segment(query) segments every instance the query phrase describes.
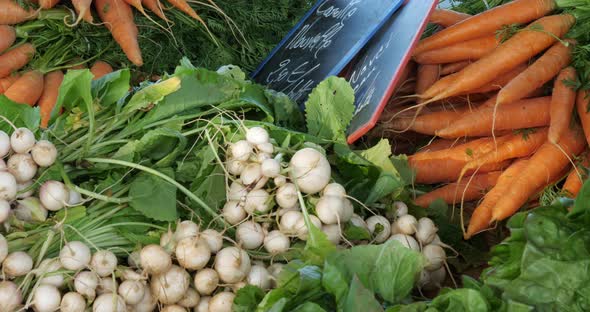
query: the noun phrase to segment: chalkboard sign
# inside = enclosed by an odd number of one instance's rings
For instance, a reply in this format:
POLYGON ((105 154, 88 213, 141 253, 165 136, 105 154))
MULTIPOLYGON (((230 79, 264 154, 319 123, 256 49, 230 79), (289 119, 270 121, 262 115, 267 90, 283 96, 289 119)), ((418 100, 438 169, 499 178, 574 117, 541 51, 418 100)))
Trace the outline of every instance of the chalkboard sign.
POLYGON ((338 75, 342 70, 399 7, 404 0, 320 0, 314 6, 272 52, 269 56, 252 75, 253 80, 268 87, 286 94, 293 100, 301 104, 306 100, 308 95, 314 87, 327 77, 333 75, 338 75))
POLYGON ((348 142, 352 143, 362 136, 375 125, 386 104, 391 96, 404 68, 407 64, 411 57, 411 52, 414 46, 419 39, 427 23, 428 18, 435 7, 438 1, 434 0, 408 0, 387 22, 360 52, 351 65, 345 76, 355 91, 355 114, 348 131, 348 142))

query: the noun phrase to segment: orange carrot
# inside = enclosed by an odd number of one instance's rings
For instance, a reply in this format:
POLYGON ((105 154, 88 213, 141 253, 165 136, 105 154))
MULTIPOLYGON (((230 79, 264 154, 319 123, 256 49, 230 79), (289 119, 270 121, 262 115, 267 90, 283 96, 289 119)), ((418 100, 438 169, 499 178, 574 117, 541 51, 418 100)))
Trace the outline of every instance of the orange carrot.
POLYGON ((421 53, 414 56, 415 61, 421 64, 435 64, 450 63, 468 60, 477 60, 494 50, 498 46, 500 42, 498 37, 494 35, 484 37, 456 43, 452 45, 421 53))
POLYGON ((464 92, 468 94, 471 93, 484 93, 492 91, 500 90, 511 81, 516 77, 520 75, 521 73, 527 69, 527 64, 523 63, 506 73, 499 76, 490 82, 486 85, 476 89, 464 92))
POLYGON ((513 135, 506 135, 496 138, 496 141, 491 137, 486 137, 469 141, 465 143, 447 149, 431 152, 419 152, 409 156, 408 159, 419 161, 422 160, 445 159, 451 159, 468 162, 472 161, 481 157, 484 155, 488 154, 497 148, 497 145, 502 144, 511 139, 513 135))
POLYGON ((15 82, 20 78, 20 74, 14 74, 3 78, 0 78, 0 94, 2 94, 15 82))
POLYGON ((0 56, 0 78, 6 77, 13 72, 18 70, 25 66, 28 63, 35 53, 33 45, 26 43, 10 50, 1 55, 0 56))
POLYGON ((39 99, 43 91, 44 80, 43 79, 43 74, 38 71, 28 71, 21 76, 13 85, 8 88, 4 94, 7 98, 17 103, 26 104, 33 106, 39 99))
POLYGON ((586 90, 580 90, 577 95, 576 104, 577 111, 586 139, 589 145, 590 143, 590 92, 586 90))
POLYGON ((142 4, 160 18, 166 21, 168 21, 168 20, 163 11, 162 6, 159 0, 142 0, 142 4))
POLYGON ((431 94, 438 94, 442 93, 452 85, 453 85, 460 74, 460 72, 450 74, 441 78, 429 88, 425 91, 420 94, 418 94, 421 99, 432 98, 431 94))
POLYGON ((41 119, 41 128, 47 128, 51 115, 52 110, 55 106, 58 96, 60 87, 63 80, 64 76, 61 70, 57 70, 46 74, 44 81, 44 89, 40 99, 39 98, 38 105, 40 109, 41 119))
POLYGON ((442 76, 452 74, 458 72, 466 67, 470 64, 471 64, 471 61, 461 61, 459 62, 451 63, 443 65, 440 73, 442 76))
POLYGON ((420 148, 418 152, 421 153, 425 153, 438 151, 448 149, 463 144, 467 142, 465 138, 461 138, 457 139, 436 139, 428 144, 420 148))
POLYGON ((30 20, 37 18, 38 12, 31 8, 28 11, 23 8, 13 0, 0 0, 0 25, 13 25, 21 23, 30 20))
POLYGON ((39 4, 42 9, 48 9, 52 8, 59 3, 59 0, 39 0, 39 4))
MULTIPOLYGON (((409 158, 408 164, 415 172, 415 182, 421 184, 433 184, 445 182, 454 182, 459 178, 462 167, 467 163, 464 161, 453 159, 441 159, 415 160, 409 158)), ((478 169, 478 173, 483 173, 500 170, 508 166, 510 162, 506 160, 506 162, 490 164, 485 165, 478 169)), ((466 173, 469 174, 474 173, 471 171, 466 173)))
POLYGON ((72 0, 72 4, 74 7, 78 16, 76 22, 73 24, 76 25, 82 20, 86 21, 88 23, 93 23, 93 19, 90 8, 92 3, 92 0, 72 0))
POLYGON ((16 33, 14 28, 10 26, 6 25, 0 25, 0 53, 4 52, 6 50, 10 47, 12 46, 16 39, 16 33))
POLYGON ((501 45, 491 53, 487 55, 463 69, 454 80, 453 84, 440 93, 433 93, 432 90, 437 90, 437 83, 424 93, 422 97, 440 99, 456 95, 485 85, 496 77, 509 71, 518 65, 525 62, 554 43, 558 38, 563 36, 575 22, 575 18, 571 15, 567 14, 562 14, 543 17, 536 21, 517 33, 501 45))
POLYGON ((116 42, 120 45, 123 51, 131 62, 137 66, 141 66, 143 63, 138 41, 138 30, 134 21, 133 12, 130 6, 124 0, 95 0, 94 3, 99 16, 111 33, 116 42))
MULTIPOLYGON (((525 99, 512 104, 502 106, 502 109, 497 110, 495 116, 495 131, 502 130, 512 130, 529 128, 547 126, 550 121, 549 109, 551 101, 551 97, 540 97, 542 98, 525 99)), ((485 106, 464 114, 460 119, 455 121, 448 127, 436 132, 436 135, 445 138, 453 138, 465 136, 478 136, 491 135, 494 116, 494 107, 485 106)))
POLYGON ((542 17, 554 10, 556 6, 554 0, 515 0, 504 5, 496 7, 474 16, 438 32, 431 36, 419 42, 414 52, 416 54, 426 51, 477 38, 493 34, 505 25, 518 24, 524 24, 542 17))
POLYGON ((205 23, 201 18, 187 2, 186 0, 168 0, 168 2, 174 6, 174 7, 187 14, 191 17, 197 20, 204 25, 205 25, 205 23))
POLYGON ((575 69, 572 67, 567 67, 561 71, 556 79, 552 94, 552 99, 550 107, 550 124, 548 138, 551 143, 557 143, 570 125, 572 112, 576 99, 576 92, 573 86, 567 83, 574 83, 577 78, 575 69))
POLYGON ((460 202, 461 200, 468 201, 476 200, 482 198, 487 191, 496 184, 496 182, 501 173, 500 171, 496 171, 487 173, 475 175, 468 181, 463 181, 459 183, 451 183, 436 189, 420 196, 415 199, 416 205, 426 208, 428 208, 432 202, 439 198, 448 204, 454 204, 460 202))
POLYGON ((96 61, 90 69, 91 72, 94 76, 93 80, 97 80, 105 75, 110 73, 114 71, 110 64, 107 63, 103 61, 96 61))
POLYGON ((573 198, 577 196, 583 185, 583 181, 587 179, 587 175, 585 170, 590 167, 590 155, 587 149, 583 155, 582 153, 578 166, 578 168, 574 168, 568 175, 563 185, 562 190, 567 194, 573 198), (582 177, 579 176, 582 174, 582 177))
POLYGON ((433 135, 438 131, 450 126, 453 122, 461 117, 465 111, 464 109, 460 110, 449 110, 436 112, 418 116, 415 119, 412 117, 394 118, 387 128, 400 131, 407 129, 419 133, 433 135))
POLYGON ((569 42, 567 47, 562 42, 557 42, 523 72, 509 83, 499 92, 497 102, 500 105, 513 102, 521 99, 528 93, 543 86, 547 82, 557 75, 561 69, 565 67, 570 63, 572 55, 571 54, 575 41, 571 40, 565 40, 569 42))
POLYGON ((517 161, 511 165, 504 171, 502 173, 497 180, 495 185, 484 197, 483 201, 477 206, 472 215, 466 232, 463 238, 467 239, 489 227, 492 219, 492 212, 494 207, 501 197, 502 198, 506 192, 507 193, 514 180, 519 176, 521 171, 526 167, 528 160, 524 159, 517 161))
POLYGON ((440 65, 420 65, 418 66, 416 82, 415 93, 419 94, 423 92, 427 89, 439 79, 440 73, 440 65))
POLYGON ((530 159, 527 165, 518 177, 510 186, 507 191, 497 202, 493 210, 492 217, 492 221, 499 220, 503 220, 511 216, 533 195, 535 191, 551 182, 554 177, 562 172, 570 163, 570 159, 574 157, 583 151, 587 144, 584 140, 583 134, 578 127, 573 129, 569 128, 563 136, 559 143, 559 147, 555 144, 548 142, 542 145, 539 149, 530 159))
POLYGON ((431 23, 437 24, 442 26, 447 27, 451 26, 471 17, 471 15, 451 10, 443 9, 435 9, 431 15, 429 21, 431 23))

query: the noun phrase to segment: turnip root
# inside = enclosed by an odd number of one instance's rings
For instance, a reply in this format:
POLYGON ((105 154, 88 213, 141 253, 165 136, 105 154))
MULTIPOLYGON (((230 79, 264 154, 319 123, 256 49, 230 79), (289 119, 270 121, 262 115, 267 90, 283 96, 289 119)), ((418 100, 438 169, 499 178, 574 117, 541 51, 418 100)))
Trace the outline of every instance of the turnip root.
POLYGON ((59 258, 61 263, 64 268, 69 270, 76 271, 86 268, 89 264, 91 259, 91 253, 89 248, 83 243, 79 241, 73 241, 68 243, 64 246, 60 252, 59 258))
POLYGON ((342 198, 346 198, 346 191, 342 185, 338 183, 330 183, 322 190, 321 195, 324 196, 334 196, 342 198))
POLYGON ((215 258, 214 267, 218 274, 221 281, 225 283, 237 283, 245 278, 250 270, 251 266, 249 255, 245 251, 235 247, 226 247, 218 252, 215 258))
POLYGON ((431 245, 427 245, 423 247, 422 252, 423 256, 425 257, 426 261, 425 269, 432 271, 436 270, 442 267, 444 262, 446 261, 446 254, 443 248, 437 245, 431 245))
POLYGON ((430 274, 431 285, 432 285, 434 289, 439 288, 441 288, 446 277, 446 269, 443 265, 439 269, 429 272, 430 274))
POLYGON ((20 251, 17 252, 9 253, 2 263, 2 270, 9 278, 17 277, 25 275, 31 271, 33 267, 33 261, 31 257, 27 253, 20 251))
POLYGON ((137 268, 141 267, 140 251, 136 250, 135 250, 128 255, 127 261, 128 265, 132 268, 137 268))
POLYGON ((95 298, 96 294, 96 289, 98 285, 99 280, 97 275, 93 272, 87 271, 80 271, 76 276, 74 280, 74 287, 77 292, 91 300, 95 298))
POLYGON ((341 214, 341 222, 347 222, 351 219, 354 214, 354 207, 350 200, 346 198, 343 201, 343 208, 341 214))
POLYGON ((229 173, 235 176, 239 176, 243 171, 247 164, 247 162, 233 159, 229 160, 227 164, 227 168, 226 168, 229 173))
POLYGON ((249 284, 243 281, 241 281, 239 282, 229 286, 234 293, 237 293, 240 289, 245 287, 249 284))
POLYGON ((233 303, 235 296, 232 292, 220 292, 211 298, 209 302, 209 311, 222 312, 232 312, 233 303))
POLYGON ((196 312, 209 312, 209 302, 211 299, 210 295, 205 297, 201 297, 201 298, 198 304, 194 309, 193 311, 196 312))
POLYGON ((280 175, 280 176, 275 177, 273 180, 274 184, 278 187, 280 187, 286 184, 287 182, 287 180, 285 176, 280 175))
POLYGON ((269 272, 264 266, 260 265, 253 265, 247 277, 247 282, 249 285, 253 285, 258 287, 264 290, 270 289, 271 283, 271 277, 269 272))
POLYGON ((157 303, 157 299, 153 296, 149 287, 144 287, 144 295, 139 303, 133 306, 133 312, 150 312, 155 311, 157 303))
POLYGON ((395 240, 399 242, 405 247, 416 251, 420 251, 420 247, 417 241, 411 236, 403 234, 399 233, 401 234, 395 234, 390 237, 389 240, 395 240))
POLYGON ((15 178, 11 173, 4 171, 0 171, 0 199, 9 201, 15 199, 17 194, 17 182, 15 178))
POLYGON ((287 212, 281 217, 279 225, 280 231, 288 235, 293 235, 297 233, 297 230, 296 225, 298 225, 303 218, 304 218, 302 212, 294 210, 293 211, 289 211, 287 212))
POLYGON ((242 161, 247 161, 250 157, 253 151, 253 148, 251 144, 245 140, 241 140, 229 146, 229 154, 231 155, 231 159, 242 161))
POLYGON ((317 150, 310 148, 305 148, 296 152, 291 159, 289 166, 295 182, 301 191, 302 192, 308 194, 314 194, 320 192, 329 183, 331 176, 331 168, 329 163, 325 156, 317 150))
MULTIPOLYGON (((294 227, 297 237, 302 240, 307 241, 308 237, 309 230, 305 222, 304 216, 298 220, 294 227)), ((312 224, 319 230, 321 230, 322 225, 321 221, 317 217, 313 215, 309 215, 309 218, 312 224)))
POLYGON ((202 295, 209 295, 214 292, 217 288, 219 283, 219 278, 218 273, 214 270, 210 268, 206 268, 197 272, 194 277, 194 284, 197 291, 202 295))
POLYGON ((119 296, 113 293, 107 293, 101 295, 97 297, 93 304, 93 312, 126 312, 127 310, 123 299, 119 296))
POLYGON ((61 295, 59 291, 56 287, 52 285, 42 284, 35 289, 33 293, 33 307, 36 312, 52 312, 56 310, 60 307, 61 299, 61 295))
POLYGON ((274 146, 273 144, 269 142, 267 142, 260 144, 256 145, 256 147, 261 153, 268 154, 272 154, 274 151, 274 146))
POLYGON ((83 296, 76 292, 68 292, 62 297, 60 305, 60 312, 84 312, 86 308, 86 301, 83 296))
POLYGON ((177 241, 173 232, 169 229, 167 232, 163 233, 160 237, 160 246, 168 253, 174 253, 175 249, 176 249, 177 241))
POLYGON ((240 183, 236 181, 234 181, 230 186, 228 191, 227 192, 227 200, 230 201, 237 201, 239 202, 244 201, 248 191, 246 187, 240 183))
POLYGON ((342 237, 342 233, 341 230, 340 225, 336 224, 324 224, 321 229, 327 237, 329 241, 330 241, 334 244, 337 245, 339 244, 342 237))
POLYGON ((117 292, 126 304, 133 305, 138 304, 143 299, 145 292, 146 288, 141 281, 126 280, 121 283, 118 288, 117 292))
POLYGON ((278 205, 283 208, 290 208, 298 204, 298 197, 297 190, 295 185, 291 183, 286 183, 277 189, 275 199, 278 205))
POLYGON ((284 268, 284 264, 280 263, 274 263, 267 268, 267 269, 271 276, 271 288, 276 288, 278 283, 279 275, 283 269, 284 268))
POLYGON ((241 246, 246 249, 251 250, 260 247, 263 243, 265 235, 261 225, 253 221, 247 221, 242 223, 237 227, 236 234, 236 239, 241 246))
POLYGON ((226 222, 232 225, 234 225, 244 220, 247 216, 247 214, 238 201, 227 201, 224 206, 222 210, 222 214, 226 222))
POLYGON ((172 265, 172 261, 170 255, 162 247, 158 245, 153 244, 145 246, 141 251, 140 254, 141 267, 148 273, 153 274, 160 274, 165 272, 169 270, 172 265))
POLYGON ((356 214, 353 214, 349 220, 353 226, 363 228, 367 230, 368 232, 368 227, 364 219, 360 216, 356 214))
POLYGON ((172 267, 166 272, 152 277, 151 284, 151 291, 154 297, 163 304, 174 304, 182 299, 190 284, 190 275, 182 268, 173 264, 172 267))
POLYGON ((83 201, 82 200, 81 194, 74 190, 70 189, 68 189, 69 194, 69 198, 67 202, 68 205, 70 206, 74 206, 79 204, 83 201))
POLYGON ((183 239, 189 237, 196 237, 199 233, 199 226, 194 222, 190 220, 186 220, 181 222, 177 225, 177 227, 174 236, 175 240, 178 242, 183 239))
POLYGON ((256 163, 248 163, 241 173, 240 177, 242 185, 249 186, 258 183, 259 180, 262 179, 262 173, 260 164, 256 163))
POLYGON ((270 232, 265 236, 263 244, 266 251, 273 255, 282 253, 287 252, 290 246, 290 241, 288 237, 284 234, 277 230, 275 230, 270 232))
POLYGON ((396 217, 400 217, 408 214, 408 207, 404 202, 400 201, 397 201, 393 203, 393 206, 396 213, 396 217))
POLYGON ((43 167, 48 167, 52 165, 56 161, 57 157, 57 150, 54 145, 50 142, 45 140, 41 140, 36 142, 31 151, 32 158, 38 166, 43 167))
POLYGON ((199 237, 188 237, 181 240, 178 244, 175 252, 176 258, 179 264, 184 268, 190 270, 198 270, 204 267, 208 262, 211 257, 211 252, 207 243, 205 240, 199 237))
POLYGON ((201 239, 205 240, 208 246, 211 253, 214 254, 218 252, 223 246, 223 238, 222 234, 217 231, 213 229, 205 229, 201 234, 201 239))
POLYGON ((4 223, 8 218, 10 215, 11 209, 10 205, 6 200, 0 199, 0 223, 4 223))
POLYGON ((373 235, 375 243, 381 243, 388 239, 391 233, 390 223, 385 217, 376 215, 378 216, 372 216, 366 219, 367 226, 369 231, 373 235))
POLYGON ((12 174, 15 177, 16 181, 20 183, 28 181, 35 177, 38 168, 36 164, 30 154, 14 154, 8 159, 7 166, 8 172, 12 174))
POLYGON ((52 285, 59 288, 59 287, 63 286, 64 282, 64 278, 63 274, 59 273, 53 273, 62 269, 61 264, 58 258, 51 258, 49 259, 44 259, 40 264, 35 274, 39 279, 39 284, 47 284, 52 285))
POLYGON ((58 181, 54 181, 50 180, 45 182, 41 187, 39 191, 39 198, 41 202, 45 208, 51 211, 57 211, 65 207, 69 199, 69 191, 67 187, 62 183, 58 181))
POLYGON ((396 227, 402 234, 411 235, 413 235, 416 231, 418 224, 418 223, 415 217, 411 215, 407 214, 400 217, 395 221, 396 227))
POLYGON ((92 256, 90 264, 91 267, 98 276, 103 277, 109 276, 113 273, 116 268, 117 264, 117 259, 113 252, 106 250, 99 250, 92 256))
POLYGON ((8 254, 8 243, 5 237, 1 234, 0 235, 0 262, 3 262, 7 256, 8 254))
POLYGON ((341 217, 343 213, 344 205, 343 199, 341 197, 333 196, 324 196, 320 198, 315 207, 317 217, 320 219, 323 224, 337 224, 342 222, 341 217))
POLYGON ((98 284, 96 290, 96 294, 101 295, 107 293, 116 293, 118 288, 118 284, 116 280, 111 276, 106 276, 108 277, 99 278, 98 284))
POLYGON ((432 220, 428 218, 420 218, 418 221, 415 235, 417 240, 423 245, 431 243, 437 233, 438 229, 432 220))
POLYGON ((17 207, 13 211, 15 217, 20 220, 28 222, 44 222, 47 218, 48 212, 37 198, 33 197, 29 197, 18 201, 17 207))
POLYGON ((268 178, 274 178, 280 175, 280 169, 281 171, 280 163, 278 160, 274 159, 267 159, 262 162, 261 167, 261 174, 268 178))
POLYGON ((15 130, 12 134, 10 138, 10 142, 12 150, 16 153, 27 153, 32 149, 35 144, 35 137, 33 133, 29 129, 21 127, 15 130))
POLYGON ((199 293, 194 289, 192 288, 188 288, 183 297, 180 301, 177 302, 178 305, 187 308, 192 308, 196 306, 198 304, 200 297, 199 293))
POLYGON ((174 304, 176 305, 168 305, 164 307, 161 311, 162 312, 186 312, 186 310, 184 307, 174 304))
POLYGON ((246 130, 246 140, 253 145, 257 145, 269 142, 269 134, 264 128, 260 127, 253 127, 246 130))
POLYGON ((270 209, 269 200, 270 196, 267 191, 262 189, 252 190, 246 195, 246 199, 244 203, 244 209, 247 213, 252 214, 256 212, 263 213, 268 212, 270 209))
POLYGON ((10 281, 0 281, 0 311, 17 311, 22 302, 22 295, 21 291, 18 286, 14 283, 10 281))
POLYGON ((22 183, 17 183, 17 199, 22 199, 33 196, 34 192, 34 189, 32 188, 25 192, 23 192, 24 190, 28 188, 32 185, 33 181, 26 181, 22 183))
POLYGON ((11 149, 11 146, 10 139, 6 132, 0 130, 0 158, 4 158, 7 154, 8 155, 11 149))

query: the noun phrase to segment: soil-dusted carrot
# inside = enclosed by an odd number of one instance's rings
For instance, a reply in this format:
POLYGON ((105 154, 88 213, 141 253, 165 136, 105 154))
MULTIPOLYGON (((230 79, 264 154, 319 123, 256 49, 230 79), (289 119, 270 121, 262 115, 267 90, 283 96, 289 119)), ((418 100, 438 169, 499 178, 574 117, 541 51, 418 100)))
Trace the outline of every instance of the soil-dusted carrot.
POLYGON ((443 76, 451 74, 458 72, 466 67, 473 62, 469 61, 461 61, 459 62, 445 64, 442 66, 440 74, 443 76))
POLYGON ((187 2, 186 0, 168 0, 169 3, 176 8, 185 13, 191 17, 197 20, 202 24, 205 25, 205 23, 201 18, 187 2))
MULTIPOLYGON (((512 104, 505 105, 500 109, 495 112, 495 131, 504 130, 513 130, 529 128, 540 127, 549 125, 550 119, 549 109, 551 101, 551 97, 540 97, 542 98, 525 99, 512 104)), ((464 114, 460 119, 455 121, 448 127, 436 132, 436 135, 445 138, 453 138, 465 136, 484 136, 492 134, 492 126, 494 122, 494 107, 485 106, 464 114)))
POLYGON ((453 204, 461 202, 461 200, 468 201, 476 200, 482 198, 486 192, 494 186, 501 173, 500 171, 491 172, 482 174, 478 174, 467 180, 457 183, 450 183, 418 197, 415 200, 416 205, 426 208, 429 207, 431 203, 437 199, 441 199, 448 204, 453 204))
POLYGON ((29 71, 23 74, 13 85, 8 88, 4 94, 7 98, 17 103, 23 104, 27 104, 32 106, 38 101, 41 96, 43 92, 44 78, 42 73, 38 71, 32 70, 34 71, 29 71))
POLYGON ((0 78, 0 94, 2 94, 15 82, 20 78, 20 74, 16 73, 14 74, 13 74, 3 78, 0 78))
POLYGON ((498 201, 508 190, 515 179, 519 176, 521 171, 526 167, 528 160, 526 159, 522 159, 513 163, 505 170, 502 173, 497 180, 495 186, 490 191, 486 193, 483 200, 476 208, 473 212, 466 232, 464 236, 465 239, 469 239, 474 235, 488 228, 491 222, 493 208, 498 201))
POLYGON ((580 90, 577 95, 576 101, 576 105, 577 111, 586 139, 589 145, 590 143, 590 92, 586 90, 580 90))
MULTIPOLYGON (((464 161, 453 159, 440 159, 418 160, 414 160, 410 158, 408 161, 409 165, 415 172, 415 182, 419 184, 433 184, 447 182, 455 182, 459 178, 462 167, 467 163, 464 161)), ((494 171, 501 170, 509 165, 510 161, 504 161, 506 162, 483 165, 476 173, 484 173, 494 171)), ((471 171, 466 173, 469 174, 473 173, 475 171, 471 171)))
POLYGON ((421 64, 437 64, 450 63, 468 60, 476 60, 488 54, 492 51, 499 45, 500 41, 498 37, 494 35, 484 37, 456 43, 452 45, 424 52, 414 56, 415 61, 421 64))
POLYGON ((51 115, 52 110, 55 106, 58 96, 60 87, 62 83, 64 76, 60 69, 49 73, 45 75, 44 82, 44 89, 42 95, 37 103, 40 109, 41 121, 41 128, 47 128, 51 115))
POLYGON ((520 175, 510 186, 505 194, 498 201, 494 207, 492 215, 492 220, 503 220, 513 215, 534 193, 539 188, 545 186, 552 181, 555 176, 559 174, 570 165, 570 160, 582 152, 587 145, 584 139, 582 131, 577 127, 567 129, 569 130, 564 134, 558 145, 548 142, 542 145, 534 155, 530 159, 526 167, 522 170, 520 175))
POLYGON ((22 7, 13 0, 0 0, 0 25, 12 25, 19 24, 28 20, 36 19, 38 12, 31 8, 27 10, 22 7))
POLYGON ((31 59, 34 56, 35 52, 33 45, 26 43, 6 52, 0 56, 0 78, 6 77, 13 72, 18 70, 25 66, 31 59))
POLYGON ((92 3, 92 0, 72 0, 72 4, 74 7, 78 15, 77 19, 73 25, 77 25, 82 19, 88 23, 93 23, 93 19, 90 8, 92 3))
POLYGON ((131 62, 137 66, 143 65, 143 62, 138 41, 138 30, 134 21, 133 12, 130 6, 124 0, 95 0, 94 3, 99 16, 111 33, 116 42, 120 45, 124 53, 131 62))
POLYGON ((543 17, 532 23, 525 28, 517 33, 493 51, 454 75, 458 75, 454 81, 450 86, 440 93, 433 93, 431 89, 437 89, 437 83, 424 93, 424 96, 428 98, 440 99, 452 96, 476 89, 487 84, 498 76, 509 71, 518 65, 527 61, 535 55, 549 47, 567 32, 575 22, 575 18, 569 14, 562 14, 543 17))
POLYGON ((110 73, 114 71, 111 65, 103 61, 96 61, 92 66, 90 69, 91 72, 94 76, 93 80, 97 80, 105 75, 110 73))
POLYGON ((513 69, 506 73, 499 76, 490 82, 485 86, 483 86, 474 90, 469 90, 464 93, 484 93, 492 91, 500 90, 512 80, 526 70, 527 66, 524 62, 513 69))
POLYGON ((162 5, 159 0, 143 0, 141 1, 143 5, 143 6, 147 8, 160 18, 165 21, 169 21, 167 17, 165 15, 163 11, 162 5))
POLYGON ((465 110, 455 110, 440 111, 418 116, 416 118, 410 117, 394 118, 387 126, 387 128, 399 131, 408 130, 423 134, 434 135, 438 131, 450 126, 453 122, 462 116, 465 110))
POLYGON ((10 47, 12 46, 16 39, 16 33, 14 28, 10 26, 6 25, 0 25, 0 53, 4 52, 6 50, 10 47))
POLYGON ((471 17, 472 15, 451 10, 445 9, 435 9, 430 17, 429 22, 440 25, 444 27, 448 27, 458 23, 471 17))
POLYGON ((565 67, 570 63, 572 55, 572 51, 575 41, 567 39, 568 45, 566 46, 561 42, 557 42, 523 72, 509 83, 499 92, 497 102, 500 105, 513 102, 525 97, 526 94, 541 87, 557 75, 561 69, 565 67))
POLYGON ((410 155, 408 159, 417 161, 422 160, 445 159, 451 159, 469 162, 488 154, 497 148, 498 145, 504 143, 512 138, 512 134, 496 138, 496 141, 492 137, 488 137, 471 140, 465 143, 446 149, 427 153, 421 152, 410 155))
POLYGON ((419 42, 414 52, 416 54, 426 51, 450 45, 456 43, 493 34, 505 25, 518 24, 524 24, 532 21, 544 16, 555 9, 556 5, 554 0, 515 0, 504 5, 493 8, 440 31, 425 39, 419 42))
POLYGON ((576 99, 576 92, 574 88, 571 84, 576 80, 576 70, 572 67, 567 67, 561 71, 557 78, 556 78, 552 94, 552 99, 550 107, 550 115, 551 117, 548 138, 551 143, 557 143, 570 125, 572 112, 576 99))
POLYGON ((39 4, 42 9, 48 9, 52 8, 59 3, 59 0, 39 0, 39 4))
POLYGON ((583 184, 583 181, 587 179, 586 169, 590 167, 590 154, 587 148, 586 152, 581 155, 577 168, 572 169, 568 175, 561 190, 573 198, 577 196, 583 184), (579 177, 581 173, 582 177, 579 177))

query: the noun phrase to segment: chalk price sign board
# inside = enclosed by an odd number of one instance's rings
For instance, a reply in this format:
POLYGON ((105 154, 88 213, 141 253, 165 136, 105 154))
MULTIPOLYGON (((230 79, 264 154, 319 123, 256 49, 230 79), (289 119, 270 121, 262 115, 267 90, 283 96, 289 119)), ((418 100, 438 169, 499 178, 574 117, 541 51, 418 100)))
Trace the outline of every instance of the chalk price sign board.
POLYGON ((392 94, 400 78, 402 72, 410 59, 413 47, 419 39, 427 23, 429 16, 436 6, 437 0, 408 0, 387 22, 359 53, 347 71, 346 77, 355 91, 355 110, 353 119, 348 129, 348 142, 352 143, 363 135, 374 126, 392 94))
POLYGON ((286 94, 293 100, 301 104, 306 100, 312 89, 329 76, 338 75, 350 61, 401 5, 404 0, 320 0, 314 6, 272 52, 269 56, 252 75, 253 80, 268 87, 286 94))

